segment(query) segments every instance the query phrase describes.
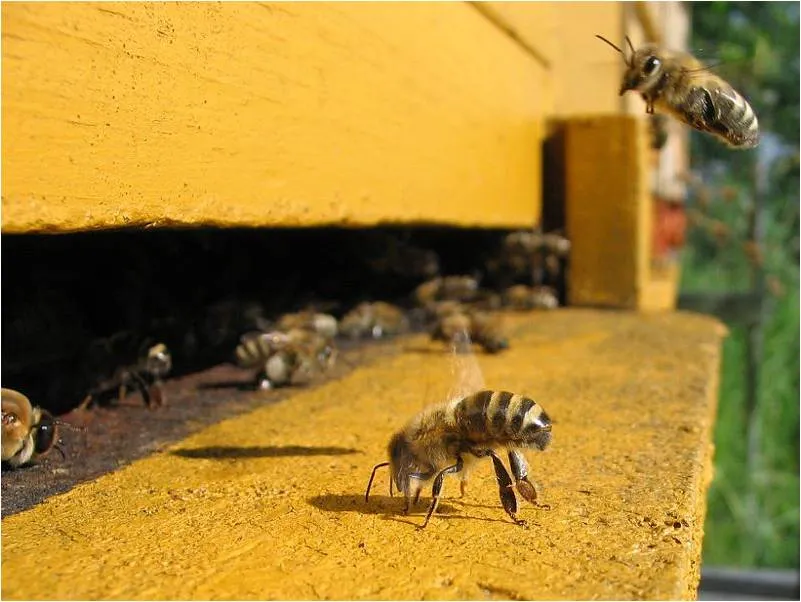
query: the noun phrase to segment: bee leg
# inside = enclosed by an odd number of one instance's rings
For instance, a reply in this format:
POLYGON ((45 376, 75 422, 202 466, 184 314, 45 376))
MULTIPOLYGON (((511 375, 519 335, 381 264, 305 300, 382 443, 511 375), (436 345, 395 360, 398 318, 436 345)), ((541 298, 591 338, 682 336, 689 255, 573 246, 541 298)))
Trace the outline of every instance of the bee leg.
POLYGON ((466 496, 465 495, 467 484, 467 480, 463 478, 460 482, 460 495, 462 498, 466 496))
POLYGON ((643 94, 641 95, 643 100, 646 104, 646 114, 652 115, 654 113, 653 100, 646 95, 647 94, 643 94))
POLYGON ((414 505, 416 506, 418 504, 422 488, 421 488, 417 490, 414 497, 413 504, 414 505))
POLYGON ((496 453, 491 450, 475 450, 471 452, 476 456, 481 457, 490 456, 492 459, 499 488, 500 498, 505 511, 515 523, 521 526, 526 526, 526 521, 516 518, 517 506, 517 502, 513 487, 514 485, 509 473, 496 453))
POLYGON ((120 402, 126 398, 127 396, 127 384, 126 380, 123 380, 118 389, 117 401, 120 402))
POLYGON ((426 527, 431 517, 435 511, 439 501, 439 497, 442 489, 444 476, 447 474, 459 473, 463 467, 463 461, 461 457, 457 455, 457 461, 454 465, 447 467, 439 472, 435 478, 432 489, 432 501, 428 511, 423 525, 417 528, 422 529, 426 527))
MULTIPOLYGON (((369 480, 365 494, 365 502, 367 503, 369 499, 369 495, 376 472, 380 468, 384 467, 389 466, 390 462, 383 462, 374 466, 369 480)), ((392 489, 392 482, 390 478, 390 493, 392 489)))
POLYGON ((54 445, 53 448, 54 449, 60 453, 63 462, 66 460, 66 455, 61 445, 60 441, 54 445))
POLYGON ((164 404, 164 395, 162 386, 162 382, 156 378, 149 388, 149 392, 152 402, 155 406, 162 407, 164 404))
POLYGON ((255 377, 255 388, 259 390, 268 390, 274 387, 273 385, 269 378, 268 378, 265 370, 260 370, 255 377))
POLYGON ((91 394, 87 394, 87 395, 79 405, 77 409, 80 412, 88 409, 92 403, 93 399, 93 395, 90 393, 91 394))
POLYGON ((523 498, 538 507, 550 509, 550 506, 546 504, 540 504, 537 500, 537 492, 535 486, 527 479, 528 467, 526 461, 521 453, 513 450, 508 455, 511 469, 516 482, 517 489, 523 498))
POLYGON ((149 387, 143 376, 139 372, 133 371, 131 373, 131 377, 137 389, 139 390, 148 409, 153 409, 154 402, 151 396, 149 387))

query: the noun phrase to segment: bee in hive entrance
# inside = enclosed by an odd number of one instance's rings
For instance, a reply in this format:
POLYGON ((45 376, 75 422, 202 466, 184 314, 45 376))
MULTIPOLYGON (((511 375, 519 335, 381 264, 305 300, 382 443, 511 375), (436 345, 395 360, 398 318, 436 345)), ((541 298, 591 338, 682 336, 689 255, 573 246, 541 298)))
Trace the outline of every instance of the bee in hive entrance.
POLYGON ((49 412, 31 404, 27 396, 13 389, 2 388, 0 395, 2 399, 2 461, 8 463, 11 467, 16 468, 44 456, 54 448, 63 453, 57 443, 59 422, 49 412))

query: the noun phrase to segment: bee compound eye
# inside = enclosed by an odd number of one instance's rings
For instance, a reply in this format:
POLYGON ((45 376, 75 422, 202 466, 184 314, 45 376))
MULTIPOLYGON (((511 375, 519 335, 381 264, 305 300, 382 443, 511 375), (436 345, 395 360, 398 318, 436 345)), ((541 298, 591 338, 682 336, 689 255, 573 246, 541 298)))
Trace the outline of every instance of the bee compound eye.
POLYGON ((650 56, 646 61, 644 65, 644 70, 645 74, 649 75, 655 72, 661 64, 661 62, 658 58, 654 56, 650 56))
POLYGON ((40 454, 45 452, 52 448, 55 442, 56 432, 55 426, 51 420, 43 420, 43 422, 37 427, 35 437, 35 451, 40 454))

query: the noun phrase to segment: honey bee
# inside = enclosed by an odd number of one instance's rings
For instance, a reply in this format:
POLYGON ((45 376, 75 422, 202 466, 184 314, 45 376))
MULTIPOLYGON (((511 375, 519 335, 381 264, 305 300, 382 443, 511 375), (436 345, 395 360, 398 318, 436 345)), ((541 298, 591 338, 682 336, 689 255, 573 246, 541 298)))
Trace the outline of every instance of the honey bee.
POLYGON ((560 306, 556 292, 552 287, 544 286, 531 287, 524 285, 515 285, 508 288, 504 291, 504 302, 507 307, 517 310, 546 309, 554 309, 560 306))
POLYGON ((546 233, 536 230, 525 230, 511 233, 504 239, 504 248, 510 254, 524 257, 543 250, 548 253, 563 257, 567 256, 570 252, 571 246, 570 240, 565 237, 556 231, 546 233))
POLYGON ((28 463, 45 455, 52 449, 57 446, 58 434, 57 421, 49 412, 31 404, 28 398, 18 391, 2 387, 0 391, 2 410, 2 461, 15 468, 28 463))
POLYGON ((97 397, 101 396, 116 388, 118 401, 125 399, 129 389, 133 388, 139 391, 147 407, 152 409, 165 403, 163 388, 163 378, 172 370, 172 356, 164 343, 159 343, 150 347, 145 356, 133 365, 123 366, 117 369, 111 379, 103 381, 92 389, 80 405, 79 410, 88 407, 97 397))
POLYGON ((279 331, 250 333, 243 336, 235 352, 238 365, 243 368, 259 368, 256 377, 257 388, 266 389, 282 386, 306 380, 318 370, 327 370, 334 364, 336 353, 334 347, 329 340, 316 333, 301 329, 292 329, 286 332, 279 331))
POLYGON ((463 307, 447 306, 447 311, 442 311, 441 305, 441 313, 431 334, 432 340, 438 340, 451 344, 460 333, 464 332, 488 353, 496 353, 509 347, 508 339, 502 331, 498 320, 488 313, 463 307))
POLYGON ((472 309, 483 311, 492 311, 501 309, 503 305, 502 297, 496 292, 484 289, 479 289, 474 299, 468 303, 472 309))
MULTIPOLYGON (((400 430, 391 437, 388 447, 389 461, 380 463, 373 468, 365 494, 366 503, 377 470, 388 465, 390 469, 390 495, 394 484, 405 497, 404 512, 408 513, 412 503, 417 504, 423 487, 432 481, 432 498, 424 522, 419 528, 425 528, 438 505, 445 475, 455 474, 460 477, 461 492, 463 497, 470 470, 480 458, 491 457, 503 508, 516 524, 526 526, 525 521, 517 517, 517 499, 513 490, 515 486, 522 497, 536 506, 547 507, 538 503, 536 487, 528 478, 528 466, 522 452, 528 449, 546 450, 551 441, 551 420, 543 408, 530 398, 507 391, 484 389, 479 367, 473 355, 457 354, 461 358, 456 371, 462 381, 444 403, 428 407, 414 417, 400 430), (500 449, 507 452, 511 476, 499 454, 500 449), (474 389, 480 383, 479 390, 474 389)), ((460 344, 469 339, 464 331, 455 348, 460 344)))
POLYGON ((332 339, 337 335, 338 329, 338 324, 336 318, 328 314, 309 311, 303 311, 301 312, 286 314, 280 318, 276 325, 277 330, 285 332, 295 329, 305 329, 316 333, 328 339, 332 339))
POLYGON ((349 338, 361 338, 365 336, 370 336, 377 339, 386 336, 393 336, 407 332, 411 326, 408 319, 400 308, 388 303, 379 301, 371 303, 361 303, 343 317, 340 324, 340 333, 349 338))
POLYGON ((538 229, 513 232, 505 236, 500 256, 490 264, 492 271, 508 270, 514 279, 522 277, 530 278, 535 284, 542 284, 547 274, 551 280, 556 280, 560 275, 563 263, 570 253, 571 247, 571 241, 557 231, 544 233, 538 229))
POLYGON ((425 306, 433 302, 446 300, 461 301, 469 301, 475 298, 478 292, 478 282, 476 278, 469 276, 447 276, 432 279, 418 286, 415 291, 415 298, 420 305, 425 306))
POLYGON ((655 110, 667 114, 696 129, 710 134, 732 148, 745 149, 757 147, 759 141, 759 130, 757 117, 747 100, 721 77, 713 73, 698 60, 688 53, 670 51, 652 43, 635 50, 629 38, 625 38, 632 53, 627 57, 624 51, 608 40, 599 35, 597 37, 617 50, 623 57, 626 67, 620 91, 621 96, 628 91, 638 91, 646 103, 647 114, 654 114, 655 110))

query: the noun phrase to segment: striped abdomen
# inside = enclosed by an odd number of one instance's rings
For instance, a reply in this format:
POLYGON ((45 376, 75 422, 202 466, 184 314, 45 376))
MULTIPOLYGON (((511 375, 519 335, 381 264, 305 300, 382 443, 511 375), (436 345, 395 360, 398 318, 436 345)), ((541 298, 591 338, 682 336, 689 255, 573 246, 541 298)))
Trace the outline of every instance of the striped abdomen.
POLYGON ((454 421, 463 438, 477 446, 507 446, 536 447, 543 450, 549 443, 551 438, 551 421, 541 406, 531 399, 505 391, 494 391, 484 390, 464 398, 454 406, 454 421))
POLYGON ((267 335, 261 334, 257 335, 243 337, 241 344, 237 347, 235 352, 238 365, 243 368, 252 368, 266 361, 274 350, 274 343, 272 338, 267 335))
POLYGON ((752 108, 743 96, 730 87, 720 87, 704 90, 707 96, 704 120, 707 126, 707 131, 719 137, 730 146, 741 148, 751 148, 757 146, 759 141, 759 131, 757 118, 752 108))

